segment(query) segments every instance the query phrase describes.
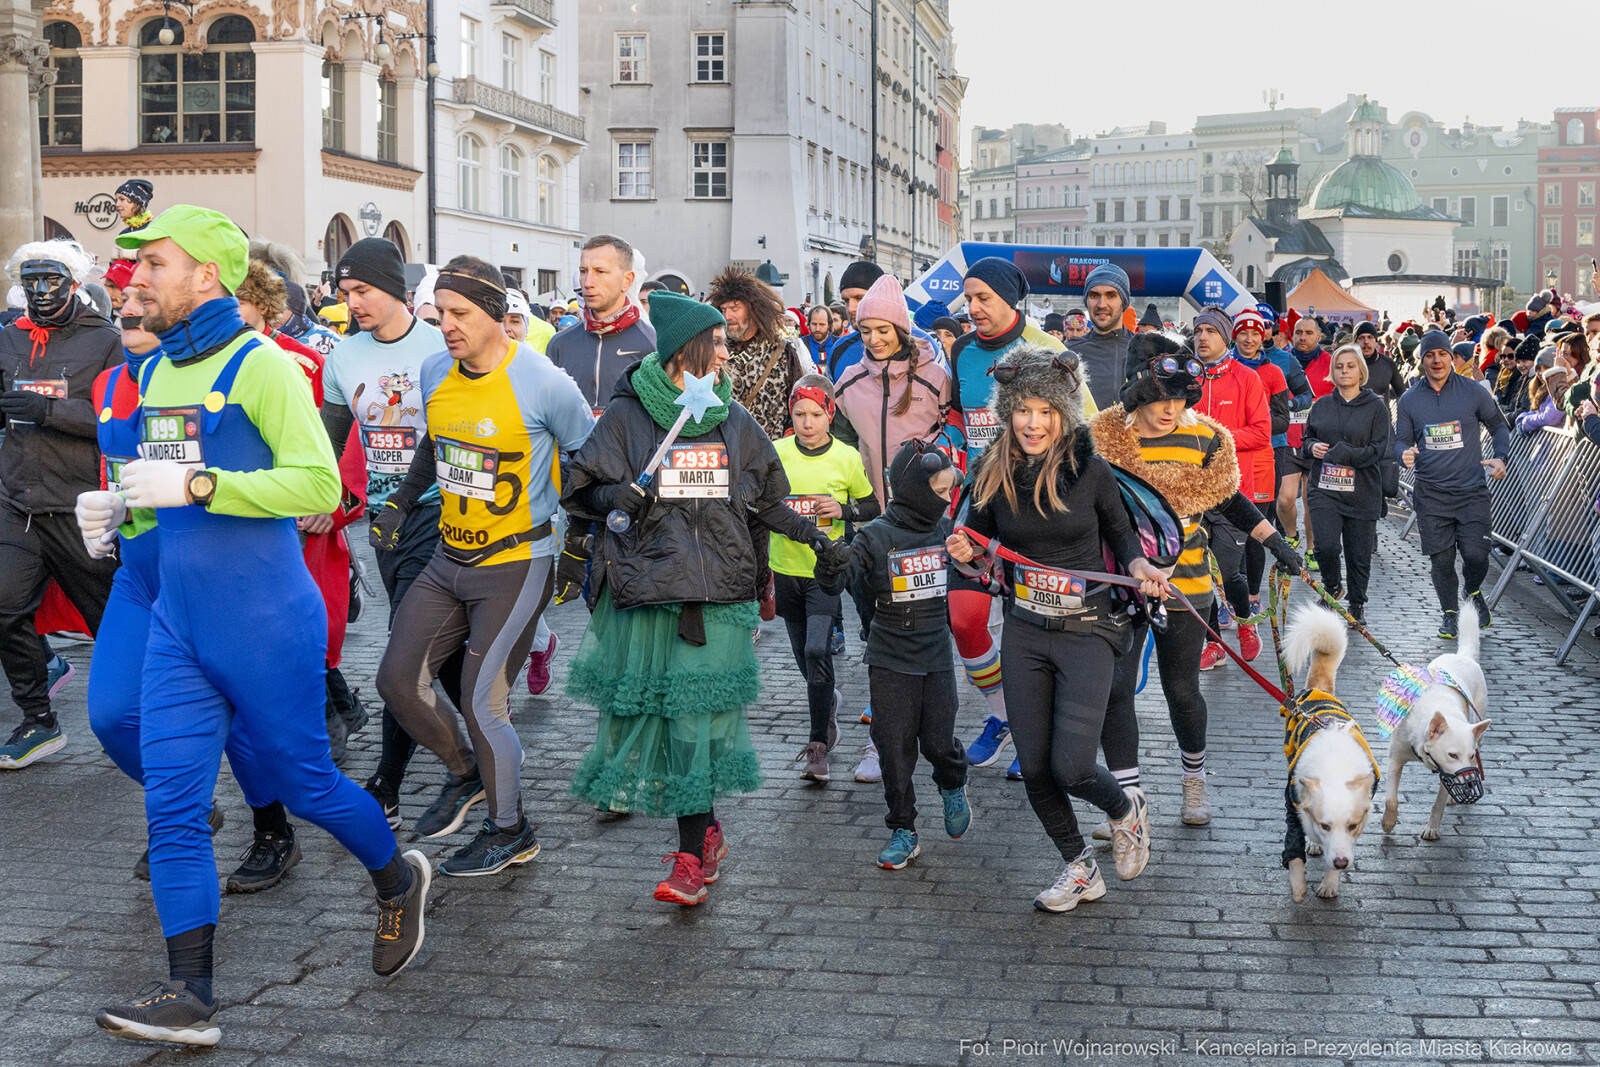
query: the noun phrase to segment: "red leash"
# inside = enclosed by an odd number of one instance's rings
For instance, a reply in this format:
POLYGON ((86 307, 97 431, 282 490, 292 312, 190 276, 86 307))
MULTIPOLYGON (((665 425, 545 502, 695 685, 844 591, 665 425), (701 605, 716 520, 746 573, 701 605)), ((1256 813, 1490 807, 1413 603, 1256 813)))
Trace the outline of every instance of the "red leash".
MULTIPOLYGON (((1069 574, 1089 582, 1110 584, 1139 590, 1140 582, 1127 576, 1102 572, 1082 571, 1068 571, 1047 567, 986 538, 967 527, 956 527, 954 532, 964 536, 984 550, 986 555, 1003 559, 1023 566, 1069 574)), ((1209 626, 1205 617, 1198 612, 1183 594, 1169 583, 1167 588, 1172 598, 1197 619, 1210 637, 1232 658, 1257 685, 1284 706, 1296 706, 1292 696, 1286 693, 1263 676, 1221 639, 1220 635, 1209 626)), ((1214 595, 1222 596, 1220 588, 1214 595)))

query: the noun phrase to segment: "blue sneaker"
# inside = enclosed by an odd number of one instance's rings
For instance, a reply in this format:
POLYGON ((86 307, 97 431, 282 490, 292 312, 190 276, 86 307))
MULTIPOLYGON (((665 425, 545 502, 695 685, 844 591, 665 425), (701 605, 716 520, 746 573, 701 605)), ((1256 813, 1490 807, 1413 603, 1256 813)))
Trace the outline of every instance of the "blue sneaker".
POLYGON ((900 828, 894 830, 889 844, 880 854, 877 861, 880 868, 902 870, 920 851, 917 841, 917 835, 911 830, 900 828))
POLYGON ((994 716, 988 716, 979 737, 967 748, 967 760, 972 767, 986 767, 995 762, 1003 748, 1011 741, 1009 724, 994 716))
POLYGON ((48 697, 53 701, 59 692, 75 675, 76 671, 74 666, 63 657, 58 654, 53 656, 48 665, 48 697))
POLYGON ((872 711, 870 703, 863 709, 860 715, 860 722, 870 725, 872 721, 872 711))
POLYGON ((7 744, 0 748, 0 769, 21 769, 64 748, 67 740, 58 726, 48 728, 34 721, 25 721, 14 730, 7 744))
POLYGON ((831 630, 829 647, 831 655, 839 655, 845 653, 845 638, 842 629, 836 626, 831 630))
POLYGON ((972 821, 972 812, 966 793, 966 785, 953 789, 939 791, 943 803, 944 823, 948 836, 954 839, 959 838, 970 828, 972 821))
POLYGON ((1014 781, 1023 781, 1023 775, 1020 768, 1020 758, 1015 758, 1006 771, 1006 779, 1014 781))
POLYGON ((1218 618, 1217 629, 1222 630, 1232 628, 1234 621, 1233 616, 1230 608, 1223 597, 1217 597, 1218 618))
POLYGON ((539 855, 540 847, 530 821, 524 817, 519 827, 511 830, 500 830, 490 819, 485 819, 474 839, 441 864, 439 870, 441 874, 456 877, 475 877, 495 874, 509 866, 527 863, 539 855))

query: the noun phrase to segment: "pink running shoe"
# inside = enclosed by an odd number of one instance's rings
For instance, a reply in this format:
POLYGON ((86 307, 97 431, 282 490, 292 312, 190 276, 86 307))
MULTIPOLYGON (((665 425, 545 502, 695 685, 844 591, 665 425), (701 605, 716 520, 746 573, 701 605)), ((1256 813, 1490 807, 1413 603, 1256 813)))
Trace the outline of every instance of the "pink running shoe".
POLYGON ((662 863, 673 863, 673 870, 669 877, 658 884, 654 891, 654 900, 692 906, 703 902, 708 897, 700 860, 688 853, 675 852, 663 857, 662 863))
POLYGON ((550 686, 552 679, 551 667, 559 644, 558 634, 551 632, 550 642, 546 650, 542 651, 535 650, 531 653, 527 671, 527 683, 530 693, 535 696, 543 694, 550 686))

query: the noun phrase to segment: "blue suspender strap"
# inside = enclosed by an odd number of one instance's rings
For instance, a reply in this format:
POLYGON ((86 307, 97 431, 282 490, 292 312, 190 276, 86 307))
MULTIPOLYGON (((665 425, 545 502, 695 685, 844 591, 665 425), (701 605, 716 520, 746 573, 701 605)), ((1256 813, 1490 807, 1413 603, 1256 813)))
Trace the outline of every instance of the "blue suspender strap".
POLYGON ((240 346, 213 384, 212 390, 207 399, 204 427, 207 433, 213 433, 225 407, 228 395, 246 356, 260 344, 259 335, 253 335, 240 346), (212 411, 211 396, 221 394, 222 402, 215 404, 216 410, 212 411))

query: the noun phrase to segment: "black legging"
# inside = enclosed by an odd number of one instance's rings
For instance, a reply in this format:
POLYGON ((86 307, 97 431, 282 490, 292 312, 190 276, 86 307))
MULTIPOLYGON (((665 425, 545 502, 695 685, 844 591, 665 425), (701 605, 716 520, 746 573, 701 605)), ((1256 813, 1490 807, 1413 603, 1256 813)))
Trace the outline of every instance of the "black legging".
POLYGON ((1046 630, 1021 619, 1007 617, 1000 651, 1011 729, 1028 799, 1048 836, 1068 863, 1079 856, 1086 847, 1069 798, 1076 797, 1094 805, 1114 820, 1124 817, 1132 806, 1112 773, 1095 761, 1116 659, 1110 644, 1099 636, 1046 630))
MULTIPOLYGON (((1169 608, 1167 629, 1155 633, 1155 653, 1161 685, 1180 752, 1197 753, 1205 752, 1208 708, 1199 687, 1199 660, 1208 636, 1196 616, 1176 607, 1175 601, 1169 608)), ((1114 772, 1133 768, 1139 763, 1139 738, 1135 698, 1148 622, 1141 622, 1134 627, 1133 652, 1117 659, 1101 740, 1108 768, 1114 772)))
POLYGON ((1245 546, 1245 563, 1248 592, 1253 597, 1260 594, 1262 580, 1266 569, 1266 551, 1264 545, 1252 537, 1248 537, 1245 546))
MULTIPOLYGON (((1348 571, 1347 596, 1352 605, 1366 604, 1372 557, 1376 541, 1376 521, 1345 517, 1331 506, 1317 507, 1313 505, 1310 510, 1316 557, 1324 585, 1331 590, 1341 587, 1341 548, 1348 571)), ((1453 582, 1453 554, 1450 576, 1453 582)), ((1487 573, 1487 555, 1483 572, 1487 573)))
MULTIPOLYGON (((1456 611, 1459 607, 1459 595, 1455 568, 1456 546, 1452 545, 1430 557, 1432 582, 1443 610, 1456 611)), ((1466 545, 1462 545, 1461 586, 1470 592, 1479 592, 1489 567, 1489 549, 1486 543, 1479 552, 1476 545, 1470 553, 1466 545)))
POLYGON ((810 722, 810 741, 827 743, 833 711, 835 672, 830 646, 831 633, 837 613, 841 610, 841 597, 825 594, 814 579, 774 573, 775 611, 784 621, 796 662, 806 680, 810 722))

